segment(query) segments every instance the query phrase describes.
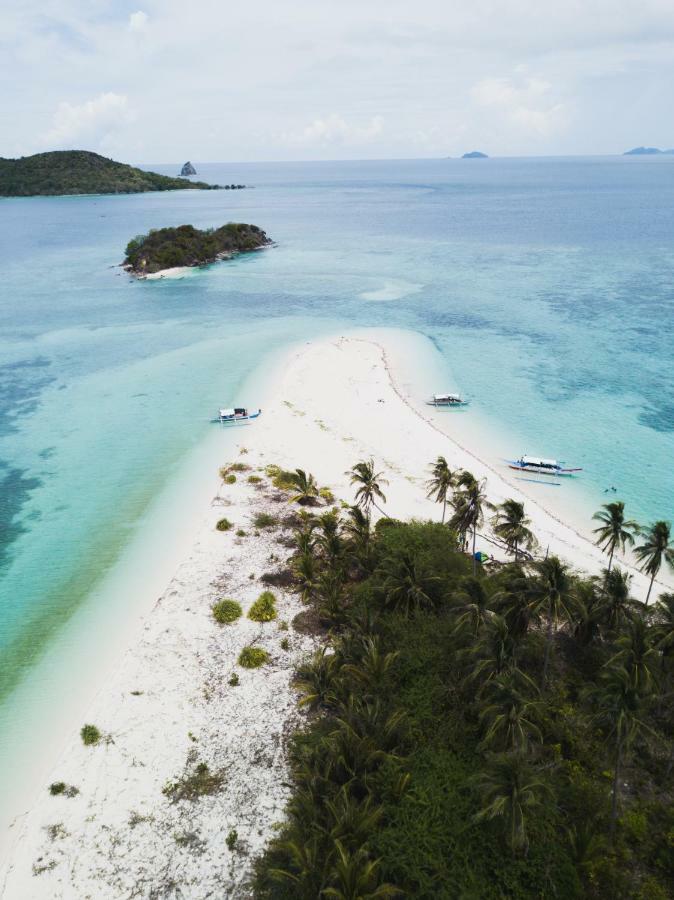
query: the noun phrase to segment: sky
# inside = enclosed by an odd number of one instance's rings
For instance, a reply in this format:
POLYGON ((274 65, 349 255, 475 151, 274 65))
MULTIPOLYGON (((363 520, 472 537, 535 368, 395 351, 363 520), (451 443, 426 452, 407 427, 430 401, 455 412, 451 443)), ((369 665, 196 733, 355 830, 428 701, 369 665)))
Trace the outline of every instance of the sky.
POLYGON ((477 149, 495 156, 619 153, 638 144, 674 147, 674 0, 278 0, 115 0, 23 0, 4 4, 0 21, 0 75, 4 87, 0 115, 0 156, 13 157, 51 149, 90 149, 126 162, 157 163, 227 161, 447 157, 477 149))

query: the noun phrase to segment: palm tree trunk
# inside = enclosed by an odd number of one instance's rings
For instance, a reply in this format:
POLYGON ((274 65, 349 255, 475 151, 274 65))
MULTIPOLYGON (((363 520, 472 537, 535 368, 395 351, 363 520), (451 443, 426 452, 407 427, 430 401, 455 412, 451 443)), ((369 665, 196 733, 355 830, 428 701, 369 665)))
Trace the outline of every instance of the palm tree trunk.
POLYGON ((654 579, 656 574, 655 570, 652 574, 645 602, 647 606, 649 601, 649 600, 654 581, 654 579))
POLYGON ((547 675, 550 655, 553 632, 553 619, 550 617, 547 630, 546 649, 545 651, 544 664, 542 676, 542 685, 544 686, 547 681, 547 675))
POLYGON ((447 500, 445 496, 445 498, 443 502, 443 507, 441 524, 444 524, 446 513, 447 500))
POLYGON ((619 790, 619 780, 623 746, 622 741, 618 743, 612 791, 611 818, 610 823, 610 833, 611 841, 613 841, 617 818, 617 814, 619 790))
POLYGON ((614 544, 611 548, 611 551, 609 557, 607 572, 607 576, 611 573, 612 562, 614 554, 615 547, 614 544))
POLYGON ((515 540, 514 545, 514 552, 515 562, 517 562, 518 558, 518 542, 519 541, 515 540))
POLYGON ((476 542, 476 523, 473 528, 472 557, 473 555, 473 575, 476 576, 477 567, 477 563, 475 554, 476 542))

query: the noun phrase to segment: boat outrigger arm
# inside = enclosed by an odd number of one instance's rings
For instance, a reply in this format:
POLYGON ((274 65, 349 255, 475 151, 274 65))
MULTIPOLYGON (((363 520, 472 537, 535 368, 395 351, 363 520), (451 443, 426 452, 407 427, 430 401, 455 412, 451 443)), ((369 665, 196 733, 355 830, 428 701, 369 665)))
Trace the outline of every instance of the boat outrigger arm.
POLYGON ((537 457, 523 456, 516 460, 508 461, 509 467, 514 470, 554 476, 570 476, 577 472, 583 471, 581 467, 571 468, 562 466, 557 460, 537 457))
POLYGON ((253 419, 258 417, 261 413, 261 409, 249 409, 241 408, 221 408, 219 411, 219 421, 224 424, 236 423, 253 419))

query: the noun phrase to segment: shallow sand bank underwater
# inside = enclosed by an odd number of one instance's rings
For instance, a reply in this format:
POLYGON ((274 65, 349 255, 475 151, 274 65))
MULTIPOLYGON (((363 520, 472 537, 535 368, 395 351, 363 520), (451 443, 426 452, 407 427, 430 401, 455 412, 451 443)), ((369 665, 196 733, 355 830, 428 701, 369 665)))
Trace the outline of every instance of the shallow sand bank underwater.
MULTIPOLYGON (((147 614, 80 722, 95 723, 110 740, 84 748, 76 729, 63 752, 54 747, 54 765, 32 809, 13 823, 10 863, 0 878, 0 896, 45 898, 147 896, 178 883, 183 897, 247 897, 251 863, 283 816, 286 736, 300 719, 291 682, 293 667, 312 648, 314 640, 293 630, 280 631, 277 622, 260 625, 246 620, 245 612, 263 588, 260 575, 277 567, 288 553, 275 529, 254 535, 253 513, 262 509, 283 516, 290 512, 284 499, 247 481, 247 473, 240 473, 235 484, 223 484, 203 516, 203 525, 161 598, 147 614), (161 788, 193 770, 202 761, 223 778, 222 789, 194 801, 171 802, 161 788), (242 603, 245 617, 231 626, 218 626, 209 614, 213 601, 230 596, 242 603), (235 663, 240 649, 253 641, 270 652, 270 664, 258 670, 243 670, 235 663), (49 796, 48 785, 61 780, 80 789, 75 798, 49 796), (222 534, 214 526, 224 514, 235 526, 222 534), (233 828, 238 833, 234 849, 228 849, 225 838, 233 828), (228 684, 232 672, 239 674, 240 686, 228 684)), ((579 525, 563 524, 557 510, 545 507, 496 460, 488 443, 479 446, 464 414, 454 416, 422 405, 434 372, 432 344, 418 335, 377 329, 294 347, 275 371, 261 419, 235 430, 233 457, 255 469, 272 463, 309 470, 340 499, 352 499, 347 471, 355 461, 372 456, 388 480, 386 512, 397 518, 439 518, 440 508, 424 497, 429 464, 441 453, 453 468, 467 468, 487 480, 487 492, 495 504, 510 496, 523 500, 540 543, 587 572, 599 572, 606 561, 579 525)), ((280 620, 291 621, 301 607, 294 594, 277 591, 280 620)), ((635 595, 645 596, 647 579, 633 569, 635 595)), ((492 553, 492 545, 479 540, 478 547, 492 553)))

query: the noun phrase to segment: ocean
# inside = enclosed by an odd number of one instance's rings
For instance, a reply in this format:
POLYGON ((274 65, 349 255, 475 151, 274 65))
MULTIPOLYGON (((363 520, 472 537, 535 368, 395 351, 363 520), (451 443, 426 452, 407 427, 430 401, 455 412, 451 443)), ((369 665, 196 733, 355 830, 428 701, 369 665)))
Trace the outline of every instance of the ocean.
MULTIPOLYGON (((493 434, 493 464, 522 453, 551 455, 585 469, 568 494, 587 517, 606 499, 624 499, 629 516, 644 523, 674 515, 674 157, 617 157, 197 165, 200 180, 251 185, 249 190, 0 200, 0 482, 0 762, 17 757, 48 703, 54 717, 55 673, 67 666, 76 638, 62 638, 78 615, 100 630, 107 616, 128 615, 124 601, 97 590, 103 577, 115 570, 167 485, 178 484, 186 459, 215 438, 209 419, 221 404, 257 401, 240 393, 259 367, 290 343, 353 327, 382 326, 416 330, 432 340, 445 366, 446 379, 437 390, 457 389, 471 397, 470 414, 493 434), (139 282, 118 268, 128 239, 151 228, 188 223, 207 228, 231 221, 251 222, 264 228, 275 243, 273 248, 172 279, 139 282)), ((11 774, 0 764, 0 804, 11 774)), ((178 166, 146 166, 171 175, 178 166)))

